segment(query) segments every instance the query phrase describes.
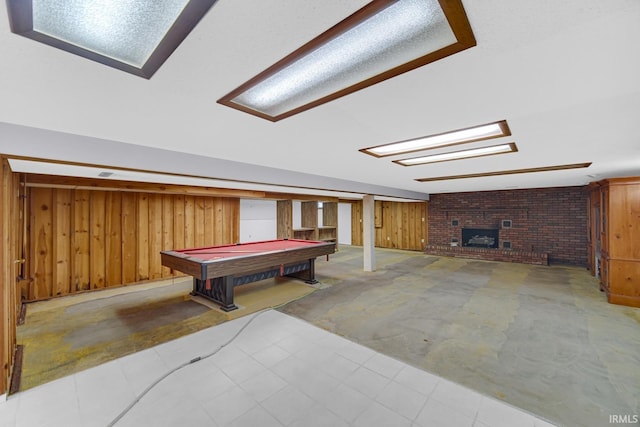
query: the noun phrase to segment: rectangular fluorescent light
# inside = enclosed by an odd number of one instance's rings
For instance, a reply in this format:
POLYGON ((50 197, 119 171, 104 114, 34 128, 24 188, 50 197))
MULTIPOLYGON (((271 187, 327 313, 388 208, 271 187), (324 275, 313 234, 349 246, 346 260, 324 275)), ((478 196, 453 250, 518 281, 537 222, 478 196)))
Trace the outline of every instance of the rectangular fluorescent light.
POLYGON ((108 0, 7 0, 10 23, 12 32, 145 78, 150 78, 172 53, 217 0, 108 0))
POLYGON ((588 168, 592 163, 590 162, 584 163, 570 164, 550 166, 531 168, 497 171, 480 173, 457 175, 422 178, 414 179, 419 182, 431 182, 448 180, 477 178, 518 174, 532 173, 556 171, 567 170, 582 168, 588 168))
POLYGON ((424 137, 392 143, 366 148, 359 150, 364 153, 377 157, 384 157, 453 145, 496 138, 512 135, 505 119, 497 122, 491 123, 424 137))
POLYGON ((471 47, 476 43, 463 7, 460 0, 373 0, 367 5, 220 99, 218 103, 273 121, 277 121, 377 83, 471 47))
POLYGON ((410 166, 447 161, 501 154, 509 153, 518 151, 515 143, 509 143, 507 144, 503 144, 477 148, 451 152, 398 160, 393 162, 404 166, 410 166))

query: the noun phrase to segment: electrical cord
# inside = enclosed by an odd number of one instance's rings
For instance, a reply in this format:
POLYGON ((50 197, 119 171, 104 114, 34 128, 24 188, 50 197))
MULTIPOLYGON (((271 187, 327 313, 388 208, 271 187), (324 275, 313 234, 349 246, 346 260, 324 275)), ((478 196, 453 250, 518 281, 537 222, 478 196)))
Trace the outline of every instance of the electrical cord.
POLYGON ((112 427, 130 411, 145 395, 166 378, 181 369, 195 363, 213 356, 228 345, 232 343, 257 317, 270 309, 266 309, 253 314, 250 320, 246 323, 226 342, 213 351, 205 355, 196 357, 172 369, 161 376, 151 384, 140 394, 119 414, 108 424, 108 427, 112 427))
POLYGON ((308 295, 307 294, 290 301, 268 308, 264 309, 253 314, 251 318, 228 340, 213 351, 205 355, 196 357, 170 370, 161 376, 152 383, 141 393, 106 426, 108 427, 113 427, 148 393, 161 382, 166 378, 183 368, 213 356, 230 344, 257 318, 262 314, 268 311, 277 309, 292 302, 298 301, 308 295))

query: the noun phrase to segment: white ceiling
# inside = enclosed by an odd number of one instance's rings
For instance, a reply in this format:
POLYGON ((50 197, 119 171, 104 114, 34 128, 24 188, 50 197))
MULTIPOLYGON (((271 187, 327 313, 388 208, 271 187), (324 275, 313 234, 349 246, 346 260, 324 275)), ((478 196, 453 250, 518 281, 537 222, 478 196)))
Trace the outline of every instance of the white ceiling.
POLYGON ((601 178, 640 175, 640 3, 636 0, 463 0, 478 46, 308 111, 274 123, 216 104, 219 98, 369 2, 364 0, 321 1, 311 0, 219 0, 200 23, 149 81, 10 33, 6 8, 0 6, 0 153, 195 176, 416 198, 432 193, 582 185, 601 178), (516 141, 518 153, 410 167, 390 163, 394 158, 378 159, 358 152, 362 148, 506 119, 513 135, 496 141, 472 143, 469 147, 516 141), (488 172, 588 162, 593 162, 587 169, 420 183, 416 178, 488 172))

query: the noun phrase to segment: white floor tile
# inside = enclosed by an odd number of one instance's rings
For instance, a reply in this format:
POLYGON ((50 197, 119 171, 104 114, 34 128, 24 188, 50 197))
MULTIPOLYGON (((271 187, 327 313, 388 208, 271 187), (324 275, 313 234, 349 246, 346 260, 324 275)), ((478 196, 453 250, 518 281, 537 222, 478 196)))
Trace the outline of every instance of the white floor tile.
POLYGON ((241 383, 240 386, 257 401, 260 402, 271 396, 288 385, 282 378, 270 371, 266 370, 241 383))
POLYGON ((556 426, 544 420, 537 418, 536 419, 535 417, 534 422, 535 427, 554 427, 556 426))
POLYGON ((316 405, 307 412, 306 416, 293 422, 287 427, 348 427, 349 425, 332 412, 321 405, 316 405))
POLYGON ((411 422, 409 419, 405 418, 397 413, 390 410, 377 402, 373 402, 355 421, 352 425, 355 427, 387 427, 391 426, 396 427, 411 427, 411 422))
POLYGON ((142 392, 152 383, 158 378, 167 372, 168 368, 157 352, 153 349, 149 349, 129 355, 118 360, 118 364, 120 369, 123 373, 127 381, 130 385, 134 394, 137 395, 142 392))
POLYGON ((358 369, 360 365, 352 361, 337 353, 332 353, 324 362, 318 366, 318 369, 338 379, 342 380, 350 375, 358 369))
POLYGON ((345 379, 344 383, 359 391, 371 398, 375 398, 391 381, 390 379, 368 369, 364 367, 360 367, 355 372, 345 379))
POLYGON ((211 399, 207 399, 203 404, 203 408, 216 423, 221 426, 226 425, 247 412, 258 404, 251 396, 251 395, 238 386, 237 386, 211 399))
POLYGON ((288 425, 297 420, 303 419, 307 415, 309 411, 315 404, 313 400, 294 387, 289 385, 276 393, 261 403, 262 408, 263 407, 283 424, 288 425))
POLYGON ((351 342, 345 341, 345 345, 342 346, 335 352, 354 362, 361 365, 376 354, 374 351, 365 347, 351 342))
POLYGON ((0 425, 8 427, 87 427, 107 425, 146 388, 175 367, 219 348, 242 329, 236 340, 211 357, 188 365, 165 378, 146 395, 117 423, 116 427, 152 425, 157 426, 182 425, 216 427, 282 427, 410 426, 421 427, 456 426, 483 427, 500 427, 509 425, 547 427, 551 425, 496 400, 489 399, 461 386, 415 368, 277 311, 266 311, 255 317, 237 319, 41 386, 19 393, 0 403, 0 425))
POLYGON ((324 404, 330 411, 340 417, 341 419, 351 423, 367 408, 372 404, 373 400, 364 394, 344 384, 341 384, 330 394, 325 397, 324 404))
POLYGON ((382 354, 376 353, 364 363, 364 366, 369 369, 391 379, 395 377, 400 371, 404 366, 404 364, 392 358, 382 354))
POLYGON ((274 372, 286 381, 290 382, 294 382, 296 379, 305 374, 309 367, 308 364, 299 359, 294 356, 290 356, 275 365, 272 369, 273 373, 274 372))
POLYGON ((317 401, 321 400, 327 395, 333 392, 333 391, 340 383, 341 381, 319 370, 312 366, 310 366, 304 373, 290 380, 290 384, 294 385, 301 391, 310 397, 317 401))
POLYGON ((135 427, 146 426, 163 427, 186 426, 211 426, 215 427, 219 426, 208 413, 204 411, 201 405, 185 396, 174 396, 163 401, 159 401, 155 404, 146 404, 142 402, 125 415, 116 423, 115 427, 135 427))
MULTIPOLYGON (((227 392, 237 385, 232 381, 220 370, 216 368, 208 370, 195 377, 187 376, 183 376, 179 373, 174 374, 175 381, 166 382, 169 386, 173 383, 182 385, 181 389, 187 389, 189 394, 196 400, 200 402, 205 403, 227 392)), ((194 366, 194 370, 197 370, 197 366, 194 366)))
POLYGON ((314 342, 303 335, 292 334, 276 342, 276 344, 283 349, 291 354, 294 354, 300 351, 303 351, 310 347, 314 345, 314 342))
POLYGON ((229 365, 234 364, 242 360, 247 360, 250 356, 240 349, 236 347, 232 344, 230 344, 217 352, 212 358, 214 358, 216 366, 223 368, 229 365))
POLYGON ((478 420, 493 427, 510 427, 515 425, 525 427, 534 427, 534 418, 530 415, 510 406, 492 399, 484 397, 481 402, 477 417, 478 420))
POLYGON ((475 418, 480 406, 483 396, 478 393, 447 380, 440 380, 429 398, 437 400, 449 407, 454 411, 465 415, 471 418, 475 418))
POLYGON ((451 408, 436 400, 430 398, 415 420, 416 424, 423 427, 472 427, 474 422, 474 418, 452 410, 451 408))
POLYGON ((427 401, 427 396, 398 383, 392 381, 380 392, 376 399, 379 402, 388 408, 409 419, 414 420, 427 401))
POLYGON ((5 426, 11 426, 15 425, 16 421, 16 416, 18 408, 19 396, 11 397, 5 400, 5 397, 0 397, 0 425, 5 426))
POLYGON ((325 364, 328 359, 332 357, 336 353, 332 350, 324 347, 320 345, 315 344, 295 353, 295 356, 299 359, 314 366, 319 366, 325 364))
MULTIPOLYGON (((272 345, 274 338, 268 333, 265 334, 263 330, 268 326, 262 324, 259 333, 243 332, 234 340, 234 345, 249 355, 251 355, 272 345)), ((250 329, 251 325, 247 328, 250 329)))
MULTIPOLYGON (((280 422, 263 408, 259 406, 255 406, 250 410, 228 424, 224 427, 254 427, 258 426, 263 427, 284 427, 280 422)), ((189 424, 180 424, 185 426, 189 426, 189 424)))
POLYGON ((406 386, 427 396, 431 394, 440 380, 440 378, 434 375, 408 365, 405 365, 394 378, 394 381, 398 383, 406 386))
POLYGON ((291 355, 290 353, 280 347, 276 345, 272 345, 252 354, 252 357, 267 368, 271 368, 278 363, 282 361, 291 355))
POLYGON ((73 376, 69 376, 37 387, 26 391, 21 394, 15 419, 17 425, 21 427, 66 425, 73 426, 80 425, 81 422, 78 403, 78 395, 73 376))
POLYGON ((254 359, 249 357, 247 357, 232 363, 226 364, 220 368, 229 378, 237 384, 239 384, 249 379, 258 375, 264 371, 265 367, 254 359))

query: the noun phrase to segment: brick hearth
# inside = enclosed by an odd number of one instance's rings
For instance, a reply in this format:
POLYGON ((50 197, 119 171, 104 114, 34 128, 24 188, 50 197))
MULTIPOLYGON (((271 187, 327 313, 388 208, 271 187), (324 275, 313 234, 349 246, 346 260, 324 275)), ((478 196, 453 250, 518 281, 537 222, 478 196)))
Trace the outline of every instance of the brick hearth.
POLYGON ((513 262, 538 265, 548 265, 548 253, 528 252, 500 249, 437 245, 426 245, 425 253, 431 255, 455 257, 507 262, 513 262))

